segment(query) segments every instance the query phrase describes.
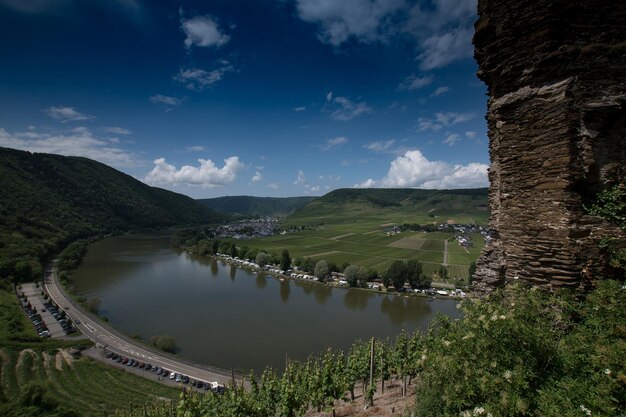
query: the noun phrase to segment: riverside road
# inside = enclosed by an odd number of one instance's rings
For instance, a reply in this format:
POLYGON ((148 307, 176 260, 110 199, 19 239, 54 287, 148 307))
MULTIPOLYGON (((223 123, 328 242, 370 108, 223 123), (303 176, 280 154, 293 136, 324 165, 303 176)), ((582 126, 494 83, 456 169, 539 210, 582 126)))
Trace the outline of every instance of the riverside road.
MULTIPOLYGON (((149 347, 119 332, 108 325, 102 323, 100 319, 85 311, 65 293, 60 283, 54 266, 50 266, 45 272, 44 286, 52 301, 65 311, 78 329, 97 346, 125 357, 158 366, 169 371, 185 375, 192 379, 208 382, 216 381, 222 384, 228 384, 232 379, 230 372, 185 360, 149 347)), ((238 381, 241 381, 241 375, 235 375, 238 381)))

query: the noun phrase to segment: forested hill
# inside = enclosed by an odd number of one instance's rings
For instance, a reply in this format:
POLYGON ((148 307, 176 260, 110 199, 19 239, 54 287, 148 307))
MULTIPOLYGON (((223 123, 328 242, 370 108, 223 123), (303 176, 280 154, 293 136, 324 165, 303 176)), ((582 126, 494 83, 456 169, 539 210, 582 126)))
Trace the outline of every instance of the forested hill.
POLYGON ((223 221, 228 217, 213 211, 187 196, 149 186, 123 173, 101 163, 81 157, 69 157, 47 154, 37 154, 0 147, 0 280, 12 276, 16 279, 27 279, 39 273, 41 261, 77 238, 106 233, 189 224, 201 224, 223 221))
POLYGON ((287 219, 287 224, 307 224, 321 221, 328 222, 345 222, 352 221, 355 217, 370 216, 379 216, 381 221, 386 217, 391 221, 395 221, 392 214, 398 213, 404 216, 423 220, 437 218, 444 222, 448 219, 454 219, 458 221, 472 221, 480 223, 486 223, 488 216, 488 191, 485 187, 480 189, 432 190, 414 189, 339 189, 331 192, 310 202, 304 207, 291 215, 287 219))
POLYGON ((294 212, 316 198, 317 197, 289 197, 285 198, 263 197, 241 196, 228 196, 216 198, 202 199, 197 201, 216 211, 227 213, 238 214, 246 216, 285 216, 294 212))

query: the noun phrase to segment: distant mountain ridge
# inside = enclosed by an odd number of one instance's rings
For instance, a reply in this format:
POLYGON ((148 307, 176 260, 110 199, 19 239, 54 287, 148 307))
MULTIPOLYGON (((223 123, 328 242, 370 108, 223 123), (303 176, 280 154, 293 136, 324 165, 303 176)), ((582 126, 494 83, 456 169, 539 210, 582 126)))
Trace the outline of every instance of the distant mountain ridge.
POLYGON ((308 203, 318 197, 287 197, 283 198, 271 197, 235 196, 226 196, 217 198, 199 199, 198 201, 208 207, 216 211, 226 213, 237 214, 247 216, 278 216, 280 217, 288 215, 303 207, 308 203))
POLYGON ((85 158, 33 153, 0 147, 0 279, 8 277, 28 279, 39 271, 41 260, 58 251, 71 241, 82 237, 140 229, 219 222, 226 220, 229 216, 217 213, 189 197, 162 189, 148 186, 130 176, 101 163, 85 158))
POLYGON ((309 224, 318 220, 340 222, 349 221, 355 216, 380 214, 392 217, 394 213, 403 213, 409 216, 433 218, 438 216, 444 223, 448 219, 473 219, 485 223, 488 216, 488 188, 470 189, 436 190, 414 189, 385 189, 381 188, 371 189, 345 189, 335 190, 311 201, 298 211, 287 217, 286 224, 309 224))
POLYGON ((415 205, 422 205, 426 204, 436 206, 443 202, 454 205, 454 201, 458 202, 462 200, 473 201, 478 204, 485 203, 488 193, 488 188, 439 190, 431 189, 391 188, 371 188, 367 189, 353 188, 345 188, 332 191, 316 199, 314 205, 331 203, 336 204, 358 201, 376 206, 385 207, 415 205))

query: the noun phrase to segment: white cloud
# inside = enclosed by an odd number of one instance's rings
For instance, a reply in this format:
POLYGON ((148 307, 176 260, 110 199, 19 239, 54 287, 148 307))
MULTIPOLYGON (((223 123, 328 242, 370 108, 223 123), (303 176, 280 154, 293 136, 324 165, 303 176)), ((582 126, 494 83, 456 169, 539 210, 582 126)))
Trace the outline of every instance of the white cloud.
POLYGON ((257 182, 262 181, 262 176, 261 172, 257 171, 256 171, 254 176, 251 178, 251 182, 257 182))
POLYGON ((180 69, 178 73, 173 78, 174 80, 183 84, 187 89, 195 91, 202 91, 216 83, 222 79, 224 75, 228 72, 234 71, 234 67, 224 60, 221 67, 211 71, 207 71, 199 68, 180 69))
POLYGON ((317 186, 313 186, 309 188, 309 191, 312 192, 318 192, 320 191, 320 187, 318 184, 317 186))
POLYGON ((339 96, 333 99, 332 103, 336 104, 338 108, 337 108, 331 112, 331 118, 338 121, 348 121, 352 119, 361 115, 370 113, 374 110, 368 106, 366 102, 361 102, 355 103, 345 97, 339 96))
POLYGON ((299 169, 298 174, 296 180, 292 183, 295 185, 307 185, 306 177, 305 176, 303 171, 299 169))
POLYGON ((488 185, 488 179, 487 175, 488 165, 479 163, 470 163, 466 165, 451 165, 443 161, 430 161, 418 150, 411 150, 393 160, 386 176, 380 180, 369 179, 354 186, 362 188, 383 187, 410 188, 443 189, 484 187, 488 185))
POLYGON ((462 123, 468 122, 470 120, 475 116, 474 113, 442 112, 435 113, 435 119, 433 119, 422 117, 418 118, 418 131, 430 130, 435 132, 440 131, 443 127, 447 127, 462 123))
POLYGON ((355 184, 354 187, 355 188, 372 188, 376 187, 376 181, 370 178, 370 179, 367 180, 359 184, 355 184))
POLYGON ((193 152, 201 152, 205 151, 205 146, 195 145, 193 146, 189 146, 185 148, 186 151, 193 152))
POLYGON ((364 42, 370 42, 383 40, 387 37, 387 33, 392 27, 392 22, 387 20, 388 15, 398 10, 403 6, 403 0, 344 0, 340 1, 334 0, 297 0, 297 10, 300 18, 307 22, 318 24, 320 29, 318 34, 319 40, 337 47, 351 38, 364 42))
POLYGON ((437 112, 436 115, 436 120, 445 126, 455 125, 460 123, 464 123, 470 120, 474 117, 474 113, 468 113, 446 112, 437 112))
POLYGON ((418 131, 423 131, 428 130, 437 131, 441 130, 443 126, 434 122, 433 120, 428 118, 421 117, 419 118, 418 119, 418 131))
POLYGON ((301 112, 306 110, 306 107, 304 106, 298 106, 300 107, 295 107, 293 110, 296 112, 301 112))
POLYGON ((48 153, 72 156, 81 156, 96 160, 105 164, 120 167, 135 166, 137 162, 133 154, 126 150, 111 145, 111 141, 94 135, 88 128, 78 127, 59 133, 40 133, 30 128, 28 132, 17 132, 12 134, 0 127, 0 146, 33 152, 48 153))
POLYGON ((330 102, 331 101, 332 101, 333 96, 333 92, 331 91, 329 91, 326 95, 326 101, 330 102))
POLYGON ((471 57, 473 53, 473 48, 471 48, 471 40, 474 32, 472 27, 466 27, 464 28, 458 28, 446 33, 434 35, 424 40, 422 44, 423 51, 419 54, 418 58, 420 61, 420 70, 427 71, 443 67, 454 61, 471 57))
POLYGON ((122 135, 131 135, 132 133, 133 132, 128 129, 120 127, 103 127, 102 129, 106 132, 108 133, 122 135))
POLYGON ((78 112, 74 107, 58 106, 53 106, 43 110, 47 115, 55 119, 59 120, 63 123, 77 121, 87 120, 91 120, 95 118, 94 116, 78 112))
POLYGON ((326 151, 334 147, 344 145, 348 143, 348 139, 344 137, 340 136, 330 139, 329 139, 324 143, 317 146, 322 150, 326 151))
POLYGON ((160 104, 173 107, 180 105, 184 100, 184 98, 180 98, 158 94, 157 94, 150 97, 150 101, 154 104, 160 104))
POLYGON ((438 97, 450 91, 450 87, 446 86, 440 86, 442 87, 438 87, 431 95, 431 97, 438 97))
POLYGON ((211 160, 197 159, 200 165, 197 167, 186 165, 178 169, 173 165, 166 162, 165 158, 159 158, 153 161, 155 165, 152 171, 145 176, 144 181, 150 184, 158 184, 173 185, 184 184, 209 188, 220 187, 233 182, 237 177, 238 172, 244 168, 244 164, 240 162, 238 156, 232 156, 224 160, 224 166, 221 168, 217 167, 211 160))
POLYGON ((476 132, 472 131, 466 131, 465 134, 466 137, 472 139, 476 137, 476 132))
POLYGON ((425 71, 445 66, 453 61, 470 57, 473 51, 471 40, 477 7, 476 0, 434 0, 426 2, 416 2, 405 0, 296 0, 296 7, 300 19, 318 25, 318 38, 323 42, 338 47, 352 39, 362 43, 381 42, 385 43, 395 37, 402 37, 408 33, 417 48, 417 58, 420 62, 420 68, 425 71))
POLYGON ((441 143, 447 144, 450 146, 452 146, 461 139, 460 135, 458 134, 451 134, 447 136, 447 138, 441 143))
POLYGON ((365 148, 371 151, 381 153, 390 151, 393 147, 395 143, 395 140, 392 139, 385 141, 379 141, 371 142, 363 146, 365 148))
POLYGON ((279 184, 275 182, 271 183, 270 183, 266 186, 269 188, 275 190, 279 189, 279 184))
POLYGON ((402 83, 398 87, 398 89, 404 91, 412 91, 420 89, 432 83, 435 78, 431 75, 425 75, 421 77, 411 75, 406 77, 402 83))
POLYGON ((215 20, 211 16, 205 15, 207 16, 196 16, 189 19, 181 18, 181 27, 186 36, 184 43, 186 48, 189 49, 193 46, 200 47, 207 47, 214 46, 219 47, 227 43, 231 37, 221 32, 215 20))

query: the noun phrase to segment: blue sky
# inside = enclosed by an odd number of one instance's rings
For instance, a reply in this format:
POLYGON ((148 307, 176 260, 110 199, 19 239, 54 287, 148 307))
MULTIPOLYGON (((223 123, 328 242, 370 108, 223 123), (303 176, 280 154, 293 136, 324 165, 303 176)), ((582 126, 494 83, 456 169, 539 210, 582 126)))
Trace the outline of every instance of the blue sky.
POLYGON ((113 166, 149 184, 177 191, 198 198, 231 195, 283 196, 320 195, 340 187, 470 188, 487 186, 486 88, 477 78, 471 42, 476 5, 474 0, 216 0, 212 1, 132 0, 0 0, 0 146, 32 151, 85 156, 113 166))

